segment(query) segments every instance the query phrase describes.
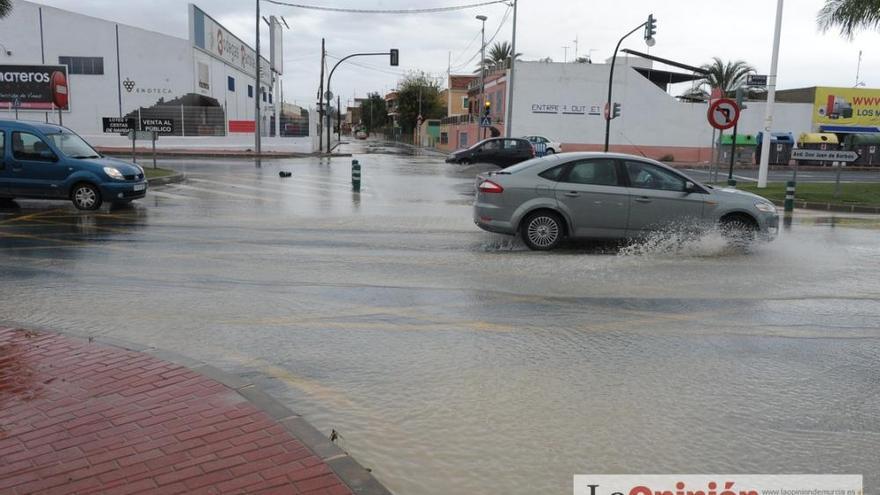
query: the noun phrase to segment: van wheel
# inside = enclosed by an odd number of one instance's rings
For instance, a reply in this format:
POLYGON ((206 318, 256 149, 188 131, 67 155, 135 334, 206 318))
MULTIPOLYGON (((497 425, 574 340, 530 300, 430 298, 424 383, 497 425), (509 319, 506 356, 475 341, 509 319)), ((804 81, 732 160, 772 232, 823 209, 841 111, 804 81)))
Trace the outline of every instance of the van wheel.
POLYGON ((521 236, 525 244, 532 250, 551 250, 558 246, 562 239, 563 235, 563 226, 561 218, 557 214, 547 211, 538 211, 529 214, 521 224, 521 236))
POLYGON ((102 201, 99 190, 93 185, 86 183, 79 183, 73 189, 71 195, 71 199, 75 207, 80 210, 96 210, 101 207, 102 201))

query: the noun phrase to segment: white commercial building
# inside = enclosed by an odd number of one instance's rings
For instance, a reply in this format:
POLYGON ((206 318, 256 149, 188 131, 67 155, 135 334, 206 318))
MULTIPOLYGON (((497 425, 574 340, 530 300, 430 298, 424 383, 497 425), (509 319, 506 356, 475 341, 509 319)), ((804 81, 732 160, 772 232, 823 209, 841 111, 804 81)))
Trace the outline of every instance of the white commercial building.
MULTIPOLYGON (((16 0, 11 14, 0 21, 0 42, 5 48, 0 54, 0 66, 34 64, 67 65, 70 108, 62 113, 63 124, 84 135, 98 137, 103 135, 102 118, 113 117, 173 119, 175 136, 213 136, 202 141, 210 143, 253 143, 255 98, 259 98, 261 105, 261 130, 263 135, 274 134, 274 115, 281 102, 275 97, 281 71, 280 34, 276 18, 271 18, 273 43, 266 39, 262 46, 276 48, 273 63, 261 56, 261 91, 257 90, 255 82, 256 52, 196 6, 189 4, 189 33, 187 38, 180 38, 22 0, 16 0)), ((20 118, 58 123, 58 112, 21 109, 20 118)), ((0 98, 0 118, 13 118, 14 108, 0 98)), ((107 134, 102 137, 119 140, 118 136, 107 134)))
MULTIPOLYGON (((605 128, 604 109, 607 98, 610 64, 516 62, 512 136, 539 134, 560 141, 566 151, 586 150, 601 150, 604 142, 605 128)), ((655 157, 672 156, 678 161, 710 161, 713 131, 707 120, 707 103, 680 102, 651 79, 651 61, 627 57, 618 61, 614 76, 612 101, 621 103, 621 116, 611 121, 610 143, 613 150, 655 157)), ((813 105, 804 103, 777 103, 774 109, 774 130, 789 131, 795 134, 811 131, 813 105)), ((739 134, 756 134, 762 129, 766 102, 750 101, 747 109, 741 112, 738 127, 739 134)))

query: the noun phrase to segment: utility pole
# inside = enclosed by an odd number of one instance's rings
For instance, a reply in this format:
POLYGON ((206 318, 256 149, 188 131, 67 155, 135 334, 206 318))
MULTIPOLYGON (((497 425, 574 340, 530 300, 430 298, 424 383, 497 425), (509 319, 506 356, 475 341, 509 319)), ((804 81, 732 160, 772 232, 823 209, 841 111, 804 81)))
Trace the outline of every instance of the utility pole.
POLYGON ((514 89, 514 82, 516 53, 516 37, 517 15, 517 0, 513 0, 513 18, 512 39, 511 50, 510 69, 508 85, 508 98, 506 103, 507 119, 505 126, 505 136, 509 138, 512 132, 514 89))
MULTIPOLYGON (((484 66, 485 60, 485 22, 488 18, 483 15, 477 15, 476 18, 482 22, 481 35, 481 45, 480 76, 480 99, 477 108, 482 109, 485 98, 484 94, 485 86, 485 70, 484 66)), ((483 128, 482 137, 485 138, 485 128, 483 128)))
POLYGON ((255 149, 257 164, 260 164, 261 144, 261 119, 260 115, 261 81, 260 72, 261 68, 260 59, 260 0, 255 0, 256 6, 256 41, 255 45, 256 49, 256 63, 255 86, 256 90, 255 107, 255 149))
POLYGON ((569 46, 565 46, 561 47, 564 49, 564 63, 567 63, 567 53, 569 46))
POLYGON ((341 142, 341 108, 340 97, 341 96, 337 95, 337 140, 341 142))
POLYGON ((452 91, 451 84, 451 50, 448 53, 447 79, 447 118, 451 114, 452 100, 451 89, 452 91))
POLYGON ((783 0, 777 0, 777 4, 772 55, 771 60, 771 67, 768 79, 768 91, 762 140, 763 145, 761 151, 758 179, 758 188, 766 188, 768 175, 771 135, 771 131, 773 119, 773 106, 775 102, 776 83, 782 19, 783 5, 783 0))
POLYGON ((326 51, 325 50, 325 39, 322 37, 321 51, 320 82, 318 96, 318 112, 319 120, 318 118, 319 146, 319 152, 323 146, 323 129, 322 120, 324 116, 324 107, 323 103, 324 99, 324 72, 326 51))
POLYGON ((574 60, 576 61, 578 57, 578 46, 579 40, 578 42, 578 37, 576 34, 576 38, 573 40, 575 51, 574 56, 574 60))

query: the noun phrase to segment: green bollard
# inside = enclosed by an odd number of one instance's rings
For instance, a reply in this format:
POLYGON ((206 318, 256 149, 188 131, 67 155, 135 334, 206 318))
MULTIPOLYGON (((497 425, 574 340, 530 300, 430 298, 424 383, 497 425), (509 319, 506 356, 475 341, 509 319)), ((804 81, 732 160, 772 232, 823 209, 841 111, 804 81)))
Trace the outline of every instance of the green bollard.
POLYGON ((733 187, 734 187, 737 185, 737 181, 734 179, 728 179, 727 181, 727 185, 733 187))
POLYGON ((352 183, 353 191, 358 192, 360 191, 361 179, 361 167, 357 159, 352 159, 352 183))
POLYGON ((796 185, 795 181, 788 181, 786 184, 786 190, 784 202, 784 212, 789 213, 793 212, 795 196, 796 185))

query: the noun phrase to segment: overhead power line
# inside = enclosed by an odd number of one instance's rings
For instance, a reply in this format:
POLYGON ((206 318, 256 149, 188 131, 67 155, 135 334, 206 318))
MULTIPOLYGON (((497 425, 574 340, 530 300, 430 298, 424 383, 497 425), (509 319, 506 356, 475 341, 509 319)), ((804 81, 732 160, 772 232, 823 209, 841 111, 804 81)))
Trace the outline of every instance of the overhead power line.
POLYGON ((442 7, 411 9, 362 9, 340 8, 300 4, 275 0, 261 0, 266 2, 278 5, 306 9, 332 12, 343 13, 376 14, 414 14, 437 13, 468 9, 483 6, 501 3, 507 3, 508 0, 491 0, 470 4, 442 7))

